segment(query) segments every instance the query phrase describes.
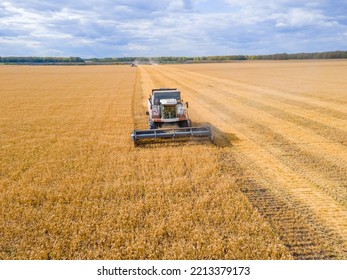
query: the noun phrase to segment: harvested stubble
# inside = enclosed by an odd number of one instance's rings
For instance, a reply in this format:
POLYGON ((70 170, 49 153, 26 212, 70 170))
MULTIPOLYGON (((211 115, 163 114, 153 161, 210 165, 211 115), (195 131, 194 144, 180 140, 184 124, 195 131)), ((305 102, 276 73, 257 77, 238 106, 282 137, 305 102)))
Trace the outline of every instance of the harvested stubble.
POLYGON ((347 98, 345 89, 347 84, 344 74, 347 69, 346 60, 330 61, 250 62, 223 64, 141 67, 141 75, 148 87, 175 86, 181 89, 191 104, 190 114, 192 118, 201 122, 208 122, 216 128, 216 134, 222 141, 224 148, 220 160, 224 174, 230 174, 230 179, 248 198, 252 205, 273 228, 294 258, 303 259, 318 259, 347 258, 347 211, 346 207, 347 193, 346 185, 347 155, 347 98), (229 141, 232 146, 224 145, 229 141))

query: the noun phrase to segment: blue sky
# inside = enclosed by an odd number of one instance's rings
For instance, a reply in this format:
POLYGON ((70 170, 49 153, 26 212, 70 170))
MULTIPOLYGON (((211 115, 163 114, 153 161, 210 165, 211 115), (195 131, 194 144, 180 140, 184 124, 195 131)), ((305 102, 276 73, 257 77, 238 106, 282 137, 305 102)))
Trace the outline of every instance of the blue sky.
POLYGON ((73 0, 2 0, 0 4, 0 56, 79 56, 84 58, 95 57, 153 56, 193 56, 216 55, 259 54, 309 52, 347 50, 347 0, 321 0, 317 1, 287 0, 165 0, 73 0))

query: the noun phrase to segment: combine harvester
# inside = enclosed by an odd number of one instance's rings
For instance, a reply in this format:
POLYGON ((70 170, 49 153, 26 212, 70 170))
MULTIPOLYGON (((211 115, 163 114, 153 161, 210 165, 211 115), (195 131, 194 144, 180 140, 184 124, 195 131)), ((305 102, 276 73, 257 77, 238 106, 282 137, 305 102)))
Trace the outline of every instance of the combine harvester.
POLYGON ((192 127, 191 122, 188 116, 188 102, 186 102, 184 106, 180 91, 179 89, 171 88, 161 88, 159 89, 153 89, 151 95, 148 100, 148 113, 147 111, 149 130, 134 130, 131 135, 131 138, 135 144, 157 141, 162 139, 166 140, 175 139, 211 139, 212 135, 210 126, 192 127))

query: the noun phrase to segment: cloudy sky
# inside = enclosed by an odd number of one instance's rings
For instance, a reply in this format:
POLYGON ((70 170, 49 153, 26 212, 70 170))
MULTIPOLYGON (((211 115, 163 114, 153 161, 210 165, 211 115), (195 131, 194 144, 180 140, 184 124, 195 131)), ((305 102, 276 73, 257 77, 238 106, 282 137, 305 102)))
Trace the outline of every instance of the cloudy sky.
POLYGON ((288 0, 115 0, 0 0, 0 56, 79 56, 84 58, 97 57, 152 56, 192 56, 215 55, 257 54, 309 52, 347 50, 347 0, 320 0, 316 1, 288 0))

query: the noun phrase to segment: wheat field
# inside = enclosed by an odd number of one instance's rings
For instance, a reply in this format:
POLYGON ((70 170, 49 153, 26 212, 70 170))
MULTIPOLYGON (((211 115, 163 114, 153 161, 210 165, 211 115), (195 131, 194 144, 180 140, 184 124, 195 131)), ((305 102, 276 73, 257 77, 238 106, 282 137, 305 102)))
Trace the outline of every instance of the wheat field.
POLYGON ((159 65, 134 67, 124 66, 0 66, 0 192, 1 218, 0 259, 345 259, 347 255, 347 152, 347 97, 345 90, 347 83, 343 76, 347 69, 347 61, 290 61, 166 66, 159 65), (161 143, 135 147, 129 136, 133 129, 147 128, 146 101, 151 89, 157 87, 179 87, 182 91, 183 99, 190 102, 190 116, 194 124, 210 123, 214 132, 214 142, 161 143))

